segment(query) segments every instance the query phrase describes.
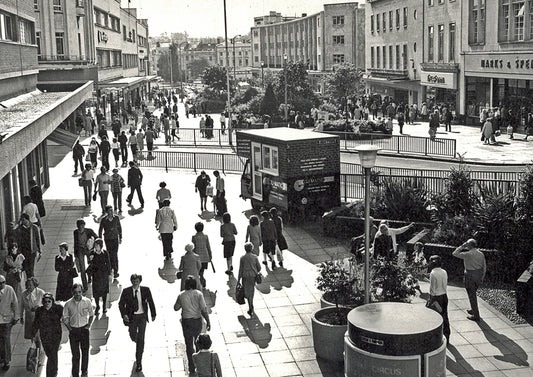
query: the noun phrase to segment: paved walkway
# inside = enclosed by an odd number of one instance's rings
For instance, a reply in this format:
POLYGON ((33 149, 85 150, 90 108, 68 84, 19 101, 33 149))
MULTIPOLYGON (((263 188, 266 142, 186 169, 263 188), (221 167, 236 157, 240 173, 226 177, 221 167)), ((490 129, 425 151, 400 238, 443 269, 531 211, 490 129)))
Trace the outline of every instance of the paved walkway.
MULTIPOLYGON (((313 227, 286 227, 286 234, 290 251, 285 254, 285 268, 265 271, 266 281, 259 286, 255 301, 257 317, 252 319, 245 315, 247 308, 234 302, 235 278, 226 276, 219 234, 220 223, 211 214, 198 215, 198 198, 193 189, 195 177, 191 172, 144 169, 143 191, 147 203, 143 211, 135 198, 133 207, 127 207, 122 220, 124 240, 120 247, 120 277, 114 280, 111 288, 108 313, 97 318, 91 329, 89 376, 186 376, 186 365, 179 313, 173 312, 173 305, 179 291, 175 276, 183 248, 194 233, 194 223, 203 220, 213 248, 216 273, 210 270, 206 273, 207 287, 206 296, 211 315, 213 347, 220 355, 224 376, 271 376, 343 376, 342 368, 317 360, 313 348, 310 317, 319 306, 320 292, 315 288, 316 263, 346 255, 345 245, 322 239, 313 227), (129 275, 135 272, 143 274, 143 283, 153 290, 158 314, 156 321, 148 324, 143 373, 134 373, 134 347, 120 318, 117 303, 122 287, 129 285, 129 275), (161 180, 165 180, 174 196, 171 206, 176 212, 179 225, 174 241, 174 261, 165 262, 153 223, 156 207, 155 193, 161 180)), ((448 350, 447 367, 449 376, 533 376, 533 369, 528 365, 533 358, 533 328, 529 326, 514 326, 484 302, 480 303, 483 320, 480 324, 466 320, 467 296, 463 288, 449 287, 450 300, 449 312, 452 328, 451 345, 448 350)), ((88 227, 97 230, 100 212, 96 201, 92 211, 84 209, 81 190, 77 185, 77 179, 71 177, 72 159, 68 156, 51 171, 52 187, 44 194, 48 213, 43 222, 47 240, 42 260, 37 264, 36 273, 44 290, 55 292, 56 273, 52 270, 58 243, 65 241, 72 245, 72 233, 77 218, 84 217, 88 227)), ((239 198, 240 183, 238 175, 226 176, 228 207, 238 230, 235 266, 242 251, 248 216, 252 214, 249 203, 239 198)), ((24 371, 25 355, 30 342, 22 338, 22 325, 15 325, 13 333, 14 356, 11 370, 0 376, 30 376, 24 371)), ((70 349, 64 332, 59 359, 61 377, 70 375, 70 349)), ((420 306, 425 302, 416 297, 412 302, 420 306)), ((422 289, 426 293, 429 287, 423 282, 422 289)), ((46 375, 42 367, 38 376, 46 375)))

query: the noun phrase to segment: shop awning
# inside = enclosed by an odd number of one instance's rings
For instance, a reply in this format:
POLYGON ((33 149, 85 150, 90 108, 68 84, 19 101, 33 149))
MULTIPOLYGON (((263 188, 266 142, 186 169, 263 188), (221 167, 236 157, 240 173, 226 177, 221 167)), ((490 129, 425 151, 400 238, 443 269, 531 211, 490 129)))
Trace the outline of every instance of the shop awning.
POLYGON ((146 81, 145 76, 135 76, 133 77, 126 77, 118 79, 108 82, 104 82, 98 83, 98 87, 102 89, 116 89, 116 90, 135 87, 146 81))
POLYGON ((389 79, 385 78, 368 76, 364 76, 364 80, 371 83, 380 84, 384 86, 394 86, 395 88, 411 90, 418 90, 420 87, 420 80, 416 80, 410 79, 411 80, 393 79, 389 79))
POLYGON ((77 140, 79 139, 79 136, 75 134, 65 130, 58 127, 47 137, 47 139, 70 148, 72 148, 77 140))

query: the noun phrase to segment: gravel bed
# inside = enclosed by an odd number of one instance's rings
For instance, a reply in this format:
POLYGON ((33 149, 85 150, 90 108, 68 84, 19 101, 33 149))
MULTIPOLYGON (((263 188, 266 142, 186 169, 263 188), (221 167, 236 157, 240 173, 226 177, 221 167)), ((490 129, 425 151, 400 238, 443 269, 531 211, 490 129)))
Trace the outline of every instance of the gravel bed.
POLYGON ((524 324, 528 323, 528 319, 516 313, 516 293, 513 285, 507 284, 500 284, 489 287, 485 287, 478 289, 478 295, 484 300, 501 313, 506 316, 509 320, 515 324, 524 324))

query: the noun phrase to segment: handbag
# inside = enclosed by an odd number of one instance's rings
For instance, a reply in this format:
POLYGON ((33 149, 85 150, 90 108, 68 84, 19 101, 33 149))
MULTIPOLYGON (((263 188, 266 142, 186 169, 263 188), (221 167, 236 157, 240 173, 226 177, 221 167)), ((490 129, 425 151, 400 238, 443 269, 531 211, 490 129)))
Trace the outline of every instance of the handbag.
POLYGON ((242 285, 238 284, 236 287, 236 300, 239 305, 241 305, 245 304, 245 297, 244 288, 242 285))
POLYGON ((261 284, 263 280, 263 275, 261 273, 257 273, 255 277, 255 281, 257 284, 261 284))
POLYGON ((27 371, 32 373, 36 373, 38 368, 39 350, 40 349, 36 348, 32 343, 32 346, 28 349, 26 359, 26 369, 27 371))
POLYGON ((177 279, 182 279, 183 273, 184 272, 180 270, 178 271, 177 271, 176 275, 177 279))
POLYGON ((75 278, 79 276, 77 271, 76 267, 72 267, 68 270, 68 274, 71 278, 75 278))
POLYGON ((79 179, 78 177, 78 185, 81 187, 85 186, 84 185, 84 180, 81 176, 79 179))
POLYGON ((88 152, 85 157, 85 161, 88 162, 92 161, 91 160, 90 155, 88 152))

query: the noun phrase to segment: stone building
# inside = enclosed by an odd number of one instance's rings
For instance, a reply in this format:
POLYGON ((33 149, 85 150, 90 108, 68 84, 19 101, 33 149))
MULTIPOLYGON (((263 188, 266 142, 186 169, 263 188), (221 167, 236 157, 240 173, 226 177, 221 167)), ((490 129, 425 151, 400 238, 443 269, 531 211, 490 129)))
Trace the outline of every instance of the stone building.
MULTIPOLYGON (((81 84, 72 91, 51 91, 44 92, 37 90, 38 71, 38 46, 35 37, 35 23, 34 0, 1 0, 0 6, 0 80, 0 249, 4 248, 4 236, 8 223, 18 221, 23 196, 29 193, 29 180, 34 179, 44 190, 50 183, 48 164, 48 141, 63 142, 71 147, 71 143, 59 126, 76 112, 92 94, 93 86, 92 82, 81 84)), ((57 6, 63 2, 55 2, 57 6)), ((72 184, 77 184, 73 179, 72 184)))
MULTIPOLYGON (((251 43, 244 38, 240 39, 235 39, 228 40, 229 72, 231 76, 235 76, 240 79, 244 79, 252 76, 252 60, 251 43)), ((216 47, 217 64, 223 67, 227 67, 226 60, 226 54, 225 43, 218 43, 216 47)))
POLYGON ((312 15, 303 14, 299 17, 292 20, 286 20, 279 22, 262 24, 251 28, 252 48, 252 64, 255 69, 266 68, 282 68, 286 61, 302 61, 308 65, 310 76, 316 90, 321 90, 321 83, 315 78, 320 76, 325 72, 333 70, 335 65, 346 62, 354 64, 363 70, 365 66, 365 27, 365 7, 355 2, 337 4, 324 4, 324 10, 312 15))

